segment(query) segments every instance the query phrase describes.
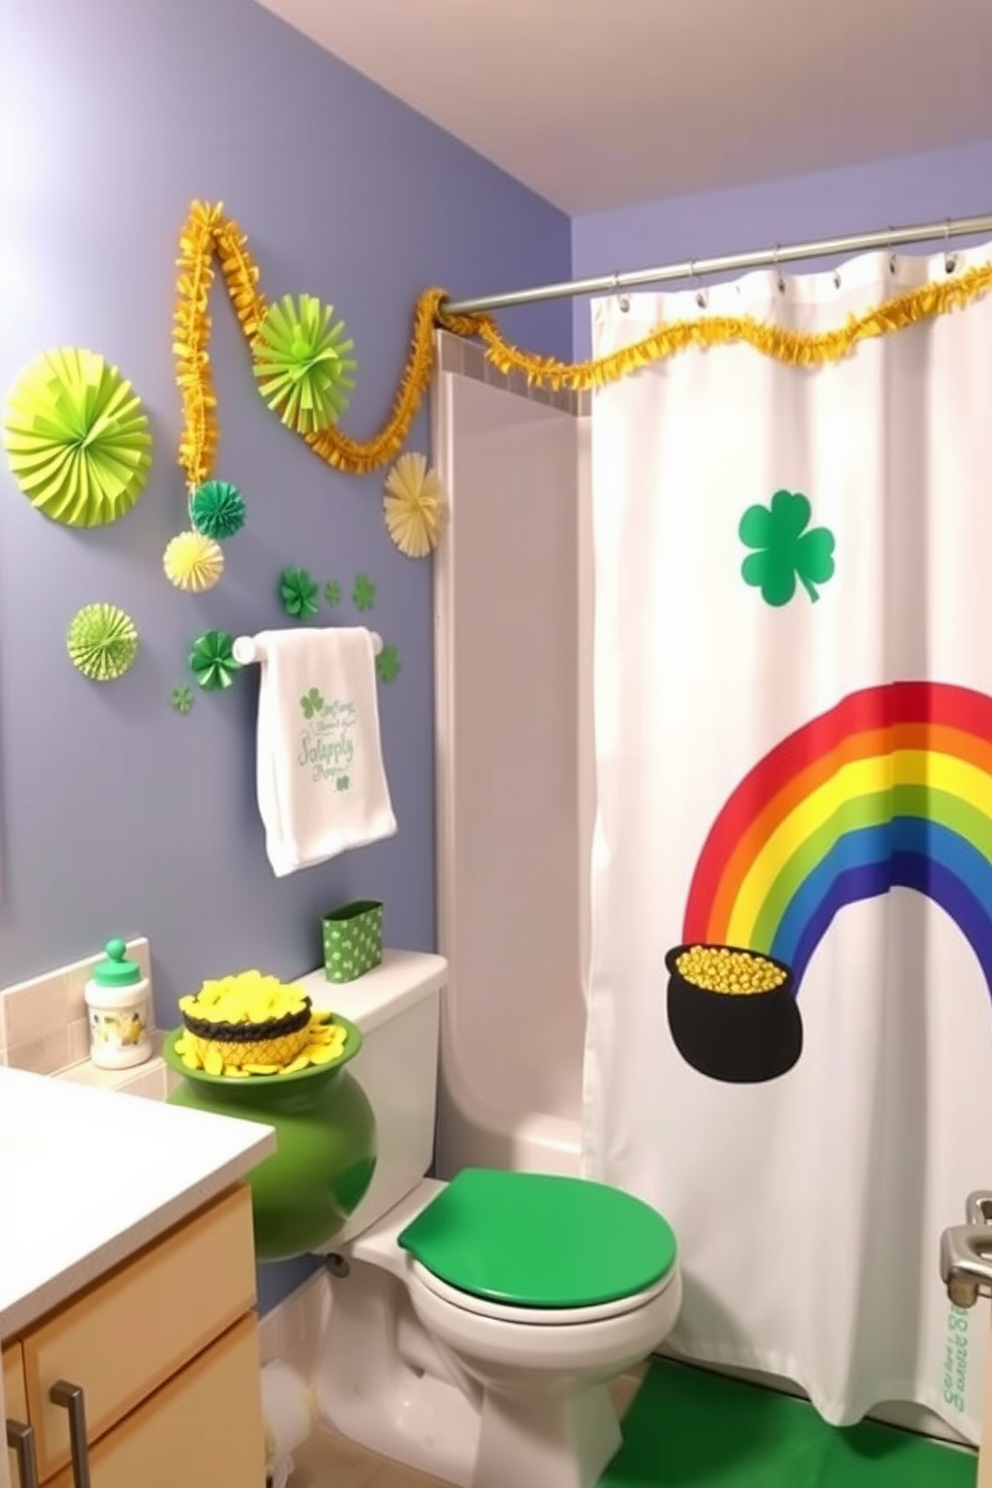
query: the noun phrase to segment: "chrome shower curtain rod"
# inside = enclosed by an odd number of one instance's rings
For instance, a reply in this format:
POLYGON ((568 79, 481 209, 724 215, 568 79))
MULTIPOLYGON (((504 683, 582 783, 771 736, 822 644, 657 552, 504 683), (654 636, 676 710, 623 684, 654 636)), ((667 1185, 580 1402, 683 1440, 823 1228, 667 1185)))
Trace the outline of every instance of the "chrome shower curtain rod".
POLYGON ((992 232, 992 214, 901 228, 888 228, 878 231, 742 253, 547 285, 474 299, 442 302, 441 311, 446 314, 481 313, 552 300, 587 295, 609 294, 668 281, 700 278, 707 275, 780 266, 790 262, 876 250, 890 250, 910 244, 955 238, 992 232))

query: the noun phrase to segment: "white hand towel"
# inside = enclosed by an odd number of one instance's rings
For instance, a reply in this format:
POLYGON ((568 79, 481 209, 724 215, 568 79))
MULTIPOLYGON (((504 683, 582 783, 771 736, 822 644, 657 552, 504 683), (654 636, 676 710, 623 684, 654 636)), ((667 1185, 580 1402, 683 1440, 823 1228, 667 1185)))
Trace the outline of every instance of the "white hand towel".
POLYGON ((269 859, 277 878, 322 862, 343 852, 393 835, 397 831, 382 757, 373 641, 368 629, 335 627, 269 631, 255 637, 263 652, 257 729, 257 792, 269 859))

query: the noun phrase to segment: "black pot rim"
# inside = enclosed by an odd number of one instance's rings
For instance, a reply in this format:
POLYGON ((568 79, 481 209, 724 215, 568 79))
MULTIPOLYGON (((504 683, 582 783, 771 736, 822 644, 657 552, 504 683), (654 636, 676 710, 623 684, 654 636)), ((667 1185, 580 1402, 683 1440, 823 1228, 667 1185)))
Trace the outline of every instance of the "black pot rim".
POLYGON ((312 1016, 312 1001, 307 995, 304 999, 304 1007, 300 1012, 285 1015, 281 1018, 254 1024, 235 1024, 228 1022, 212 1022, 192 1017, 183 1011, 183 1022, 188 1031, 200 1038, 234 1044, 255 1042, 299 1032, 308 1026, 312 1016))

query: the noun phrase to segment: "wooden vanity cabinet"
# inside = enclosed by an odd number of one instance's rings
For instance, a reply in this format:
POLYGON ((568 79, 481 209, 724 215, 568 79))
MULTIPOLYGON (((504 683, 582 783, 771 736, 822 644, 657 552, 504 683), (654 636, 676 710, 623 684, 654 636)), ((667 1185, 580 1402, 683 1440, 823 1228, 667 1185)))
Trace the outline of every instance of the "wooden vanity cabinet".
MULTIPOLYGON (((0 1362, 2 1367, 3 1392, 8 1438, 12 1431, 23 1432, 28 1424, 28 1413, 23 1368, 22 1350, 19 1343, 15 1342, 3 1346, 0 1362)), ((11 1488, 21 1488, 21 1475, 17 1455, 13 1446, 7 1446, 7 1469, 11 1488)), ((6 1483, 0 1471, 0 1486, 6 1483)))
MULTIPOLYGON (((25 1420, 33 1433, 39 1488, 249 1488, 263 1488, 265 1480, 250 1193, 240 1186, 144 1249, 26 1331, 3 1354, 7 1417, 25 1420)), ((21 1476, 11 1460, 12 1488, 36 1488, 21 1476)))

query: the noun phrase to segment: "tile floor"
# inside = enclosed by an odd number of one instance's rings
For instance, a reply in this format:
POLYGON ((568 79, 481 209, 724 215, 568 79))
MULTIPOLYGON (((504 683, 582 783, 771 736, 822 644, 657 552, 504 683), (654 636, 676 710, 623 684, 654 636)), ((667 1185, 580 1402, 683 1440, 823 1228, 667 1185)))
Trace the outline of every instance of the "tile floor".
MULTIPOLYGON (((345 1488, 449 1488, 437 1479, 382 1458, 326 1430, 320 1430, 302 1450, 295 1454, 296 1471, 290 1481, 290 1488, 345 1488)), ((612 1390, 618 1413, 622 1416, 632 1400, 640 1381, 642 1370, 615 1380, 612 1390)))

